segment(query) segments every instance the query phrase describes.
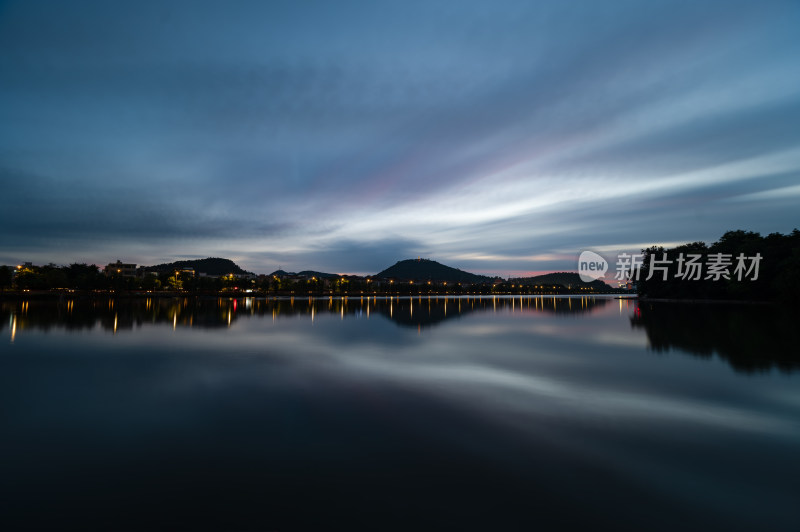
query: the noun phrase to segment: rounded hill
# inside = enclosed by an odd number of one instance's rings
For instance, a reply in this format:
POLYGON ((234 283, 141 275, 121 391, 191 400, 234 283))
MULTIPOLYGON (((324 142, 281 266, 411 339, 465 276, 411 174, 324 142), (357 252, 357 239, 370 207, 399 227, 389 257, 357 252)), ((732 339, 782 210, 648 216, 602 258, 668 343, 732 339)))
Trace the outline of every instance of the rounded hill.
POLYGON ((408 259, 397 262, 396 264, 375 275, 379 278, 388 278, 402 280, 419 280, 424 281, 480 283, 490 280, 490 278, 485 276, 475 274, 441 264, 433 260, 417 258, 419 259, 408 259))

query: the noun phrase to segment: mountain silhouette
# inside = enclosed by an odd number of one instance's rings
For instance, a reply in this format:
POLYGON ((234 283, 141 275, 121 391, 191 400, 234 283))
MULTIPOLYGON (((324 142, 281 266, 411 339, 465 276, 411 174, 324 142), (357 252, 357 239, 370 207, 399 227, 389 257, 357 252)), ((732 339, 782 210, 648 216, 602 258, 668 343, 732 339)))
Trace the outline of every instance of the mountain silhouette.
POLYGON ((211 276, 220 276, 229 274, 244 275, 252 274, 244 270, 231 260, 223 258, 206 258, 204 259, 175 261, 175 262, 146 267, 146 271, 157 272, 174 272, 175 270, 192 269, 197 273, 202 273, 211 276))
POLYGON ((285 277, 288 276, 298 276, 302 277, 307 278, 315 277, 320 279, 331 278, 335 278, 340 276, 338 274, 322 272, 310 270, 305 270, 298 272, 288 272, 284 270, 280 269, 269 274, 269 276, 285 277))
POLYGON ((490 281, 490 277, 475 274, 441 264, 435 261, 427 259, 406 259, 398 262, 394 265, 378 273, 375 277, 382 278, 391 278, 401 280, 418 280, 425 281, 479 283, 490 281))
POLYGON ((576 287, 593 287, 597 289, 607 289, 608 285, 602 281, 596 280, 589 282, 585 282, 581 280, 579 274, 572 272, 556 272, 537 276, 513 279, 512 281, 519 284, 528 285, 560 285, 567 288, 576 287))

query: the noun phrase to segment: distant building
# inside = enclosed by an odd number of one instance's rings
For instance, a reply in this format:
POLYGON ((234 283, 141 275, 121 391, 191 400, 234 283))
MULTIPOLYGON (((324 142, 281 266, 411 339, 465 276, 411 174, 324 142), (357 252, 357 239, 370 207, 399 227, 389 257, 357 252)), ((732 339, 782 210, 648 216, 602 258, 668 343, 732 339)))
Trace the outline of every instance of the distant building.
POLYGON ((104 269, 105 275, 109 277, 114 276, 131 277, 135 277, 137 272, 136 265, 137 264, 123 263, 117 259, 116 263, 109 263, 104 269))

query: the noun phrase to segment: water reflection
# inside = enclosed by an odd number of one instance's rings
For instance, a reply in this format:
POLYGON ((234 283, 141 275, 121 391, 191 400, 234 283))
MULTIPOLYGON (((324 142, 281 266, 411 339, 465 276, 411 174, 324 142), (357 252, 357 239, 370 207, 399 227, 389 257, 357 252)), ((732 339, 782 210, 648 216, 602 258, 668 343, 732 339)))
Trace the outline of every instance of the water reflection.
POLYGON ((606 297, 467 297, 422 296, 418 297, 348 297, 267 299, 261 298, 168 298, 79 300, 4 302, 0 308, 0 331, 8 324, 12 329, 12 336, 27 329, 47 330, 56 327, 77 331, 98 327, 115 333, 154 324, 169 324, 175 329, 181 327, 228 328, 239 319, 250 317, 306 317, 312 322, 321 315, 329 314, 338 315, 340 319, 380 317, 386 318, 401 326, 427 327, 477 312, 548 313, 559 315, 586 314, 608 305, 611 301, 606 297))
MULTIPOLYGON (((632 328, 644 330, 650 349, 659 352, 676 350, 707 358, 716 354, 738 371, 749 372, 778 368, 784 372, 800 369, 800 358, 796 354, 796 346, 800 344, 800 330, 796 326, 799 314, 787 308, 762 305, 710 305, 643 302, 640 306, 632 299, 614 299, 610 297, 482 296, 417 296, 412 297, 238 298, 209 298, 197 297, 177 298, 36 300, 3 302, 0 306, 0 332, 7 328, 12 344, 27 330, 48 330, 56 328, 72 331, 99 329, 118 334, 149 326, 171 326, 172 330, 193 328, 210 329, 230 328, 241 319, 259 318, 307 320, 311 324, 326 317, 336 317, 340 320, 361 319, 386 319, 396 325, 420 330, 473 314, 494 313, 564 317, 590 315, 613 306, 621 316, 629 317, 632 328)), ((612 339, 618 343, 633 339, 617 336, 612 339)))
POLYGON ((747 372, 763 371, 776 367, 785 372, 800 369, 800 358, 797 347, 800 343, 800 330, 797 326, 800 316, 796 311, 787 307, 764 305, 688 304, 670 303, 642 303, 630 319, 632 327, 645 329, 650 347, 657 352, 665 352, 675 349, 700 357, 711 358, 715 353, 738 371, 747 372))
MULTIPOLYGON (((0 345, 0 487, 0 530, 42 529, 135 530, 324 530, 344 527, 367 530, 458 529, 473 530, 591 529, 599 524, 627 530, 799 530, 796 508, 800 406, 796 374, 736 374, 726 364, 689 357, 656 357, 646 351, 647 344, 685 349, 696 341, 675 335, 721 326, 697 317, 689 305, 683 318, 653 313, 658 309, 612 298, 418 298, 158 299, 5 302, 0 308, 5 339, 0 345)), ((765 322, 730 313, 731 327, 753 327, 756 338, 765 322)), ((768 327, 785 328, 785 320, 768 327)))

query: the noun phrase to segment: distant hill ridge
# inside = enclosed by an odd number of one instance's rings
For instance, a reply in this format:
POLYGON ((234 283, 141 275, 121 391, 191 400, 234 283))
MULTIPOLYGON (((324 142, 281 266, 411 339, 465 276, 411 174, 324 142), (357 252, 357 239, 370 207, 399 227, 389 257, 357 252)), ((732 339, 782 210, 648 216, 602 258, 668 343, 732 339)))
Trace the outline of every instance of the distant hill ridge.
MULTIPOLYGON (((445 265, 430 259, 417 258, 402 260, 376 274, 376 278, 391 278, 403 281, 412 280, 440 282, 456 282, 477 284, 491 282, 496 278, 476 274, 445 265)), ((252 275, 252 273, 243 269, 230 259, 209 257, 204 259, 183 260, 145 267, 148 272, 169 272, 177 270, 188 269, 211 276, 220 276, 229 274, 242 275, 252 275)), ((532 277, 511 279, 510 281, 525 285, 561 285, 565 287, 584 286, 593 286, 597 288, 608 288, 605 283, 598 280, 587 283, 582 281, 576 272, 556 272, 532 277)), ((296 276, 308 278, 315 277, 322 279, 339 277, 338 274, 307 270, 296 272, 288 272, 281 269, 271 272, 270 276, 287 277, 296 276)))
POLYGON ((146 271, 159 272, 166 272, 185 269, 193 269, 197 273, 202 273, 211 276, 220 276, 229 274, 244 275, 250 275, 253 273, 244 270, 231 260, 223 258, 204 258, 206 259, 183 260, 146 267, 146 271))
POLYGON ((377 278, 393 278, 403 280, 427 280, 441 282, 454 282, 483 283, 493 279, 489 277, 475 274, 441 264, 433 260, 417 258, 419 259, 409 259, 403 260, 375 275, 377 278))
POLYGON ((305 270, 298 272, 289 272, 279 269, 269 274, 269 276, 285 277, 289 276, 310 277, 316 277, 321 279, 326 278, 332 278, 339 277, 338 274, 314 271, 312 270, 305 270))
POLYGON ((561 285, 568 288, 575 286, 592 286, 598 288, 608 288, 608 285, 602 281, 598 280, 590 282, 585 282, 581 280, 579 274, 572 272, 556 272, 536 276, 513 279, 511 281, 525 285, 561 285))

